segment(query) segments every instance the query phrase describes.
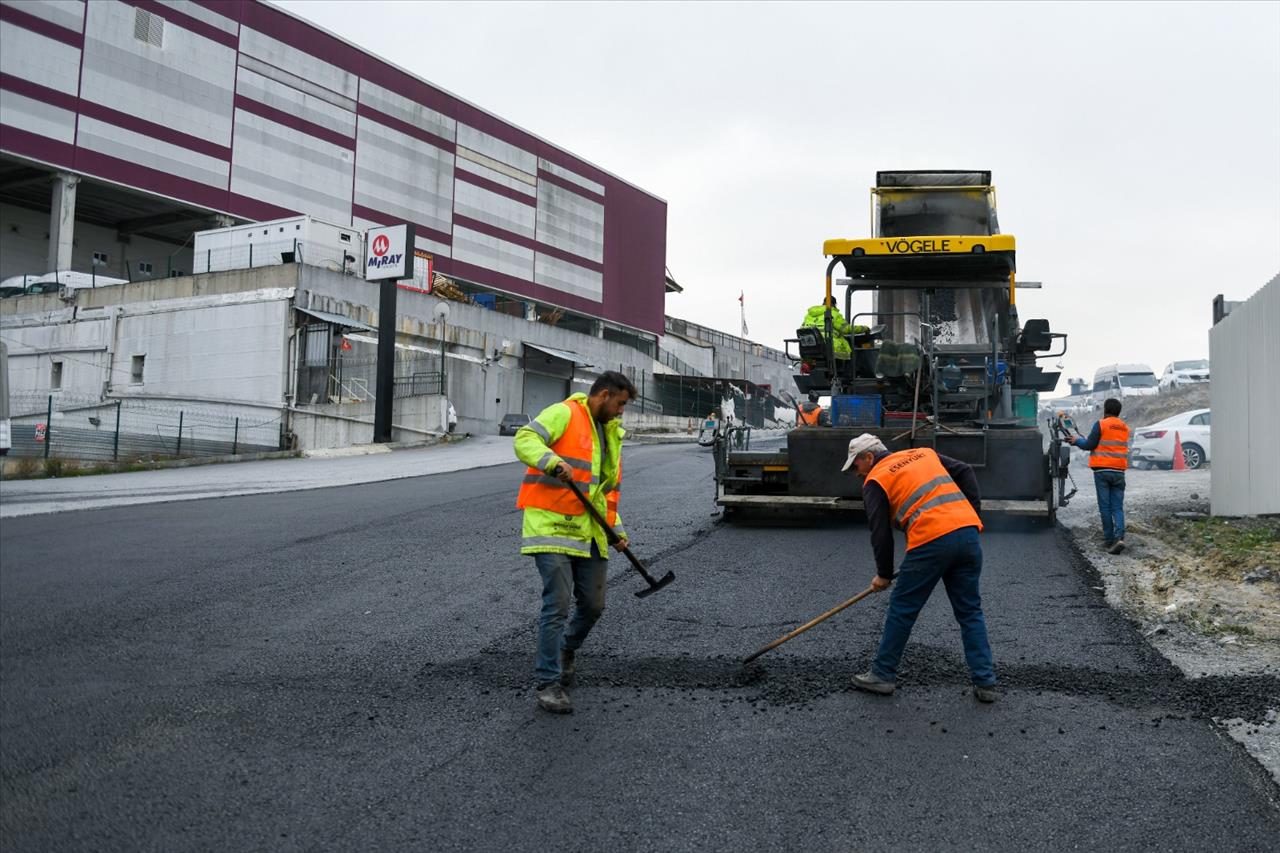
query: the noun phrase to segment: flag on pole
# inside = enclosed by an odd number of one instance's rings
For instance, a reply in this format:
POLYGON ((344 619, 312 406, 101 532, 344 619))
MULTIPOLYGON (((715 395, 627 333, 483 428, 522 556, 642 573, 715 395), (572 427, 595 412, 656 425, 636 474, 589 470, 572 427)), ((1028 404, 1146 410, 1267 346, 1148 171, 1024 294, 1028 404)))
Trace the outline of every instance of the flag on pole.
POLYGON ((746 338, 749 334, 747 324, 745 318, 745 310, 744 291, 740 291, 740 297, 739 297, 741 317, 741 331, 742 337, 746 338))

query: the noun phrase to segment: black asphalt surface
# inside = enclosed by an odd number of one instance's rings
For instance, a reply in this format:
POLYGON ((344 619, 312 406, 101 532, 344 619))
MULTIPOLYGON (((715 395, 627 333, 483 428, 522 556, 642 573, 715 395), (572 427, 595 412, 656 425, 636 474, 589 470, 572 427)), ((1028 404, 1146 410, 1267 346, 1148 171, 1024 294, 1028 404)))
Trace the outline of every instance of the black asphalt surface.
POLYGON ((27 850, 1136 850, 1265 850, 1280 838, 1280 789, 1209 717, 1260 718, 1280 701, 1277 679, 1184 679, 1105 603, 1096 581, 1060 531, 1035 523, 992 523, 985 537, 984 605, 1004 695, 991 707, 973 701, 946 596, 939 589, 919 621, 893 698, 853 692, 847 677, 865 669, 879 635, 887 594, 871 597, 744 668, 739 661, 756 648, 865 588, 873 571, 865 527, 856 525, 758 526, 720 524, 713 515, 708 451, 683 445, 628 447, 622 514, 637 553, 677 581, 650 599, 631 595, 644 585, 619 556, 612 560, 608 610, 580 654, 575 714, 557 718, 534 709, 531 680, 539 583, 531 559, 518 556, 517 465, 350 487, 6 519, 0 529, 0 849, 27 850))

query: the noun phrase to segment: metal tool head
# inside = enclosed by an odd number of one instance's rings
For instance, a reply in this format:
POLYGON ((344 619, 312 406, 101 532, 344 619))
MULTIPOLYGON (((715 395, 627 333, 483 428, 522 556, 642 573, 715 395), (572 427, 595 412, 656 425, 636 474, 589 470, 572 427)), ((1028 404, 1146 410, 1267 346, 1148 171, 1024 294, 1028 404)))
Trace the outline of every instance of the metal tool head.
POLYGON ((675 578, 674 573, 670 570, 665 576, 653 583, 645 589, 635 593, 636 597, 643 598, 648 596, 660 590, 672 582, 675 578))

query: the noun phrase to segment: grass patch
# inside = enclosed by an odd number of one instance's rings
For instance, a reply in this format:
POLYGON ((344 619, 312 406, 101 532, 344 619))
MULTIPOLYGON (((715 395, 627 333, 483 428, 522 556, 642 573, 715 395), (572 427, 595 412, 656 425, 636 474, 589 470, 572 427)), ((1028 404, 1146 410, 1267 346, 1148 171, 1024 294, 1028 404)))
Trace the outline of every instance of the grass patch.
POLYGON ((1165 518, 1156 523, 1155 532, 1159 537, 1180 550, 1198 559, 1205 570, 1212 574, 1240 581, 1245 573, 1261 565, 1280 567, 1280 518, 1238 519, 1210 518, 1201 519, 1165 518))

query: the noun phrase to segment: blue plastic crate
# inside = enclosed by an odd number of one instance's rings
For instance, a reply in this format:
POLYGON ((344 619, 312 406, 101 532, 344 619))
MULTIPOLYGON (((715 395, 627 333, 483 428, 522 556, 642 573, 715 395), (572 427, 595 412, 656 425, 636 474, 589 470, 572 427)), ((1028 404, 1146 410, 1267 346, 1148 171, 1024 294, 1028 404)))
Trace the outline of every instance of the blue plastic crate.
POLYGON ((843 427, 880 427, 882 418, 881 397, 872 395, 840 395, 832 397, 830 416, 832 426, 843 427))

